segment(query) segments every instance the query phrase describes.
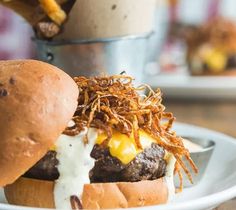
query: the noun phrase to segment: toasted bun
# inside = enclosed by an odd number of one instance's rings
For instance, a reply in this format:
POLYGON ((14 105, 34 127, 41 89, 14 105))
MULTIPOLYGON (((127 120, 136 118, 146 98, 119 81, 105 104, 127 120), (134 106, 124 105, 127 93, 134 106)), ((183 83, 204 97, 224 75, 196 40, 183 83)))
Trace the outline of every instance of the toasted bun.
MULTIPOLYGON (((152 181, 129 182, 111 183, 88 184, 84 185, 82 197, 82 204, 84 209, 124 208, 133 207, 153 205, 163 204, 167 202, 168 198, 168 189, 166 184, 163 178, 152 181)), ((25 178, 21 177, 14 183, 5 187, 4 189, 6 198, 10 204, 25 206, 47 208, 55 208, 53 191, 54 187, 54 182, 50 181, 45 181, 33 179, 25 178)))
POLYGON ((53 145, 72 117, 77 107, 78 89, 73 79, 64 72, 53 66, 42 62, 31 60, 18 60, 14 61, 0 61, 0 148, 0 187, 13 182, 45 155, 49 148, 53 145))

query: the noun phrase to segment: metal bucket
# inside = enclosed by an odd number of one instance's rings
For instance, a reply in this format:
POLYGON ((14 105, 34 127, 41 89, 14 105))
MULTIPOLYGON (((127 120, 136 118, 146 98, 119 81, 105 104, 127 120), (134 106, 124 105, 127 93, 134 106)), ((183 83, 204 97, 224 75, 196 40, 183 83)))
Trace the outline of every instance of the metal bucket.
POLYGON ((38 59, 50 63, 62 69, 72 76, 76 76, 80 75, 87 76, 91 76, 105 74, 111 75, 112 74, 118 74, 124 71, 135 78, 137 82, 141 82, 144 68, 148 57, 147 48, 147 44, 150 33, 140 36, 131 36, 107 39, 87 40, 56 41, 46 41, 34 39, 37 46, 38 59))

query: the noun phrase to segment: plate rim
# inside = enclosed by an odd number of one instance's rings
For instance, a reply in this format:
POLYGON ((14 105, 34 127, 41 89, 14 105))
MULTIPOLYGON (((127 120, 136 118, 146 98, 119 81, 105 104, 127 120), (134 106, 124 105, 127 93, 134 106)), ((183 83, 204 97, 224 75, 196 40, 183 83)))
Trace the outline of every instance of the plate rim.
POLYGON ((236 92, 235 94, 236 86, 236 77, 228 76, 201 76, 179 75, 165 75, 162 74, 153 76, 144 77, 143 82, 148 83, 151 87, 155 88, 159 88, 162 90, 166 97, 173 98, 191 98, 196 99, 194 98, 209 99, 207 98, 216 99, 220 99, 235 100, 236 92), (206 90, 203 93, 202 90, 206 90))

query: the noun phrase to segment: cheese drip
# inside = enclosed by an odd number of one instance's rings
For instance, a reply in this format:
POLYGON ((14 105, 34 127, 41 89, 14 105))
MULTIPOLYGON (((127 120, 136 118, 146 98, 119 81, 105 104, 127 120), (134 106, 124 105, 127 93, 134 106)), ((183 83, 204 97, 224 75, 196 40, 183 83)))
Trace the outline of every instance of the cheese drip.
MULTIPOLYGON (((137 155, 138 154, 144 150, 142 150, 137 148, 133 135, 130 136, 130 137, 117 131, 113 130, 112 138, 109 140, 108 145, 109 150, 112 156, 113 156, 119 159, 123 164, 127 164, 133 160, 137 155)), ((151 137, 146 133, 144 131, 140 131, 139 133, 140 137, 140 142, 142 146, 143 149, 150 147, 153 142, 157 141, 151 137)), ((97 139, 96 142, 97 144, 101 144, 107 137, 104 133, 100 133, 102 134, 99 134, 97 139)))

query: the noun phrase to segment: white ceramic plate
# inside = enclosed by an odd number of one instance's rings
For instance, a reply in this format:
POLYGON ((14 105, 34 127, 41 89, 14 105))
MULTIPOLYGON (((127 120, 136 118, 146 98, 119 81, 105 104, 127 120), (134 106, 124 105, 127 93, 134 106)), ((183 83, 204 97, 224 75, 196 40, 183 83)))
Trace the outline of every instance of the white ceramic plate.
MULTIPOLYGON (((182 193, 176 195, 174 201, 170 204, 157 206, 153 206, 142 208, 135 208, 133 209, 162 210, 202 210, 211 209, 226 201, 236 197, 236 139, 220 133, 206 129, 186 124, 176 123, 175 128, 179 135, 196 137, 203 138, 207 138, 216 142, 216 146, 212 156, 205 174, 203 178, 199 184, 193 187, 185 189, 182 193)), ((5 204, 5 197, 0 193, 0 210, 11 209, 22 209, 24 208, 5 204)), ((35 210, 35 208, 30 208, 30 210, 35 210)))
POLYGON ((144 79, 144 83, 150 84, 154 88, 161 88, 162 92, 164 93, 165 97, 174 98, 201 98, 232 99, 236 99, 236 77, 222 76, 202 76, 176 75, 157 75, 153 76, 149 76, 144 79))

